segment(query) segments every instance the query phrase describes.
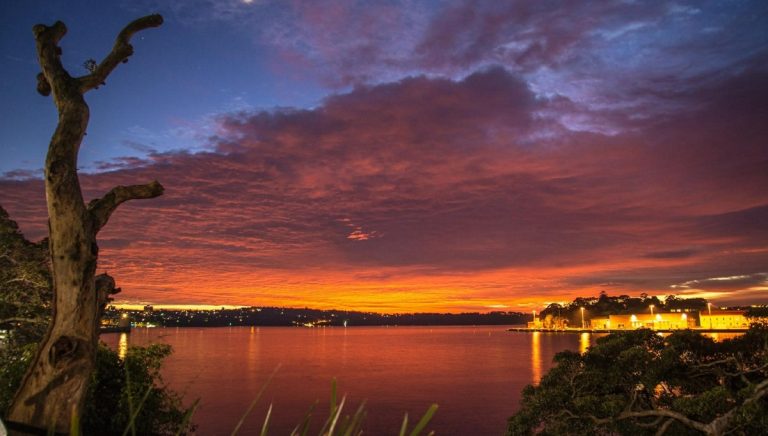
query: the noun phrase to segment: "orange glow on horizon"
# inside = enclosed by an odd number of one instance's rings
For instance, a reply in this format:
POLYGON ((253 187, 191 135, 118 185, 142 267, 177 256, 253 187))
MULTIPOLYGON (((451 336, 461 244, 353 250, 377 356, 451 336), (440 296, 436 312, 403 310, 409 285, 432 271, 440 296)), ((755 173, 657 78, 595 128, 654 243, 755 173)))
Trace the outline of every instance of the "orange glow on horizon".
MULTIPOLYGON (((433 274, 416 270, 378 268, 369 270, 341 271, 310 269, 299 271, 270 270, 257 272, 237 271, 220 271, 201 273, 189 271, 159 272, 163 285, 157 285, 158 280, 149 271, 141 269, 120 269, 119 282, 124 291, 114 305, 139 309, 148 303, 158 308, 180 308, 217 309, 222 307, 265 306, 346 310, 385 313, 437 312, 444 313, 541 310, 552 301, 552 289, 563 289, 557 294, 560 300, 569 301, 576 297, 597 296, 604 288, 597 286, 566 287, 559 278, 587 275, 606 265, 585 265, 576 267, 511 269, 433 274)), ((635 295, 641 292, 662 295, 672 293, 667 290, 617 290, 613 294, 626 293, 635 295)), ((621 268, 622 264, 618 262, 610 267, 621 268)))

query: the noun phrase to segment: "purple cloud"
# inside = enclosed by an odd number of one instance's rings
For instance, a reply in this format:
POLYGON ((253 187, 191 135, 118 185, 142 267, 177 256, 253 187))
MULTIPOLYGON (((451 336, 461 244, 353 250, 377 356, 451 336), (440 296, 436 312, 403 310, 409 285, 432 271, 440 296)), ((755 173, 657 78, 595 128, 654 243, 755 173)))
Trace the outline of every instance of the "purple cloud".
MULTIPOLYGON (((479 70, 459 80, 418 76, 378 85, 361 85, 348 92, 330 96, 316 108, 223 114, 206 153, 157 152, 139 165, 128 163, 109 173, 82 175, 86 198, 100 195, 113 185, 160 179, 167 188, 163 198, 125 205, 104 231, 101 266, 115 273, 139 298, 169 301, 176 295, 199 302, 245 303, 265 300, 285 303, 295 297, 321 306, 341 302, 362 307, 402 307, 429 299, 444 301, 446 311, 492 304, 514 305, 526 297, 540 302, 615 285, 618 291, 672 292, 671 286, 707 278, 762 275, 768 254, 765 212, 768 205, 764 116, 768 73, 758 66, 685 92, 686 110, 676 114, 632 119, 624 108, 605 108, 600 114, 624 127, 611 135, 564 127, 561 115, 577 111, 574 101, 564 96, 549 98, 536 93, 523 75, 498 66, 479 70)), ((41 237, 46 215, 40 181, 0 181, 0 201, 28 234, 41 237)))

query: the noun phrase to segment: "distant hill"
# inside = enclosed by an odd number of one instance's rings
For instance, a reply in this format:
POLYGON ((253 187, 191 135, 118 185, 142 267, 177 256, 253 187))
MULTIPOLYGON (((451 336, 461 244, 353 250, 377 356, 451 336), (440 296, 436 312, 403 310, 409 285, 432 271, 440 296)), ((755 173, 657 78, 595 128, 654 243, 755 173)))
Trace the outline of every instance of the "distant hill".
POLYGON ((406 326, 429 325, 509 325, 524 324, 530 320, 530 315, 516 312, 465 313, 455 314, 434 313, 384 314, 366 312, 269 307, 246 307, 235 309, 209 310, 164 310, 123 311, 113 308, 108 309, 104 317, 117 318, 122 313, 128 313, 134 323, 147 323, 159 326, 173 327, 230 326, 365 326, 401 325, 406 326))

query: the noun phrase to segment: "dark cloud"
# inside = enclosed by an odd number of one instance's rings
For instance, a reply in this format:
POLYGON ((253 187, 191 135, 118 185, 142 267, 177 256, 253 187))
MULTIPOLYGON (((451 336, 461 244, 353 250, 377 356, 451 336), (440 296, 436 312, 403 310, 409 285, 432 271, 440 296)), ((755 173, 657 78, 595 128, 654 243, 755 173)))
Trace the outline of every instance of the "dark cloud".
POLYGON ((642 256, 644 257, 654 259, 680 259, 692 257, 696 254, 696 250, 686 249, 681 250, 662 251, 649 253, 642 256))
POLYGON ((123 140, 122 143, 127 147, 136 150, 136 151, 148 154, 153 153, 159 152, 153 147, 137 141, 131 140, 123 140))
POLYGON ((443 9, 430 24, 417 48, 424 62, 431 67, 467 67, 490 61, 528 70, 574 61, 572 52, 578 45, 583 51, 597 32, 619 35, 638 23, 658 20, 667 12, 663 2, 648 2, 642 3, 616 2, 585 3, 564 1, 544 2, 532 0, 513 2, 456 2, 455 6, 443 9), (632 17, 633 21, 627 22, 627 17, 632 17))
POLYGON ((393 1, 373 6, 362 2, 319 2, 301 3, 263 2, 258 9, 233 7, 239 13, 219 15, 216 7, 204 7, 214 15, 250 32, 257 28, 257 40, 274 49, 281 68, 300 75, 313 70, 314 76, 306 77, 339 89, 362 84, 382 84, 423 73, 457 79, 489 65, 500 65, 521 75, 541 97, 565 96, 577 103, 579 110, 566 119, 571 129, 608 132, 627 127, 606 116, 619 108, 625 122, 662 114, 674 114, 689 107, 679 99, 699 87, 726 78, 765 55, 768 36, 760 30, 768 25, 768 7, 761 1, 726 3, 715 1, 618 1, 588 2, 523 0, 511 2, 487 1, 454 1, 437 5, 420 2, 393 1))
POLYGON ((149 163, 147 159, 136 157, 120 157, 112 159, 108 161, 96 161, 93 166, 96 171, 101 172, 112 171, 120 169, 130 169, 139 167, 149 163))
POLYGON ((43 170, 41 169, 35 170, 17 169, 19 170, 14 170, 3 173, 2 178, 8 180, 18 180, 33 179, 38 178, 42 176, 43 170))
MULTIPOLYGON (((380 85, 360 86, 347 93, 329 97, 318 108, 221 115, 218 136, 211 138, 210 152, 192 153, 177 152, 155 153, 139 163, 114 166, 112 172, 82 176, 86 200, 102 194, 114 185, 160 180, 167 188, 163 198, 126 203, 103 231, 102 263, 141 298, 150 299, 174 290, 195 301, 281 303, 300 297, 308 305, 330 306, 345 302, 362 307, 390 308, 439 301, 448 308, 549 301, 609 287, 618 292, 674 292, 670 286, 688 283, 709 287, 702 277, 761 276, 768 254, 766 173, 762 164, 768 157, 763 140, 768 134, 761 102, 742 89, 744 77, 723 80, 687 97, 700 103, 679 115, 645 119, 620 134, 608 135, 564 129, 557 117, 540 115, 571 110, 568 98, 538 98, 519 74, 494 66, 456 80, 420 76, 380 85)), ((0 201, 27 233, 41 235, 46 223, 41 181, 0 181, 0 201)), ((755 69, 743 72, 756 96, 761 96, 768 76, 755 69)), ((761 285, 749 279, 727 289, 761 285)))

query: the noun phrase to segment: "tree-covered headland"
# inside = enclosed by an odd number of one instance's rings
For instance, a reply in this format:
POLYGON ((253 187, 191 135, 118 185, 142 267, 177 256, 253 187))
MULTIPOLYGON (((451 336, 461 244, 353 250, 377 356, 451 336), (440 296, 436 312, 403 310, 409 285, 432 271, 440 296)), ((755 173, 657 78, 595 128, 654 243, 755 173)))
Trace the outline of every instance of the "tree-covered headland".
POLYGON ((646 313, 652 305, 658 312, 688 311, 695 312, 707 310, 707 300, 703 298, 680 298, 674 295, 669 295, 663 300, 655 296, 649 296, 644 293, 637 297, 631 297, 627 295, 610 296, 603 292, 597 297, 580 297, 567 304, 551 303, 539 315, 544 327, 561 329, 565 327, 581 327, 582 308, 585 320, 601 317, 606 317, 610 315, 646 313))
POLYGON ((594 434, 617 435, 673 435, 724 434, 751 435, 764 434, 768 426, 768 326, 757 322, 743 335, 719 342, 694 331, 683 330, 664 337, 648 329, 616 333, 598 339, 596 345, 583 354, 571 351, 557 353, 554 366, 537 384, 524 388, 520 411, 510 418, 507 435, 577 435, 594 434))

